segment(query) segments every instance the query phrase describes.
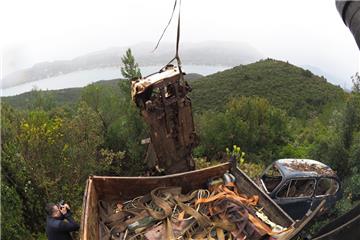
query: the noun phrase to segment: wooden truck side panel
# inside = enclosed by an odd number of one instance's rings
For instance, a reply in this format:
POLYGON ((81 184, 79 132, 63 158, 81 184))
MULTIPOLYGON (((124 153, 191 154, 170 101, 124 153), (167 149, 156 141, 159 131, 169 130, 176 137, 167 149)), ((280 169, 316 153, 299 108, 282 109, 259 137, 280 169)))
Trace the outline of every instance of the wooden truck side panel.
POLYGON ((95 240, 99 238, 98 214, 98 210, 97 203, 99 199, 98 200, 98 195, 94 185, 94 182, 91 176, 87 181, 86 187, 83 200, 83 210, 81 222, 80 235, 80 239, 93 239, 95 240))

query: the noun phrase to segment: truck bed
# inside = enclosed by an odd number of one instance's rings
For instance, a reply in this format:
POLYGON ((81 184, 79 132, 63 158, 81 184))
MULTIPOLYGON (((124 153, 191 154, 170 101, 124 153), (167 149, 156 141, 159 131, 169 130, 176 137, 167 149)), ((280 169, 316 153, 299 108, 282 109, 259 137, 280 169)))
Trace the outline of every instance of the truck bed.
POLYGON ((294 221, 265 193, 242 171, 229 163, 225 163, 216 166, 198 170, 165 176, 149 177, 128 177, 90 176, 87 181, 86 187, 83 199, 83 212, 81 222, 80 239, 85 240, 89 239, 94 240, 99 240, 99 232, 98 209, 97 204, 99 200, 110 201, 124 201, 132 199, 138 196, 148 194, 153 188, 160 187, 179 186, 183 188, 183 192, 189 192, 196 189, 205 188, 208 180, 212 178, 222 177, 224 173, 228 171, 236 177, 236 186, 241 193, 248 195, 259 195, 259 204, 264 208, 263 211, 271 220, 285 227, 289 227, 293 225, 294 221))

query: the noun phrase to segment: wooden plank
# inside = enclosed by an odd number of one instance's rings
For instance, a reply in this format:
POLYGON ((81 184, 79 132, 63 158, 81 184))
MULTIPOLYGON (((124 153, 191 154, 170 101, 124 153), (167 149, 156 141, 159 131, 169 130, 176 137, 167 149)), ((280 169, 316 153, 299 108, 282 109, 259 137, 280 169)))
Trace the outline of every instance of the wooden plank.
POLYGON ((80 229, 80 240, 85 239, 84 236, 86 236, 87 232, 87 230, 85 226, 87 226, 87 218, 86 209, 88 200, 89 186, 89 180, 87 180, 86 183, 85 189, 83 197, 82 212, 81 222, 80 229))
POLYGON ((98 195, 95 189, 94 184, 92 177, 89 177, 86 190, 85 189, 86 199, 84 209, 83 216, 81 224, 83 229, 80 233, 80 240, 94 239, 94 240, 98 239, 99 235, 98 216, 97 204, 98 200, 98 195))
POLYGON ((184 193, 192 190, 206 187, 207 180, 214 177, 221 177, 230 167, 229 163, 225 163, 216 166, 204 169, 164 176, 152 177, 117 177, 95 176, 93 178, 94 184, 100 200, 120 200, 125 201, 148 193, 153 189, 157 187, 176 186, 182 187, 184 193))
POLYGON ((94 193, 92 194, 91 195, 89 209, 91 214, 89 217, 89 222, 88 227, 91 234, 89 234, 89 239, 98 239, 99 235, 99 231, 98 212, 98 206, 97 208, 98 200, 99 200, 98 197, 97 191, 95 190, 95 186, 93 183, 91 190, 94 193))

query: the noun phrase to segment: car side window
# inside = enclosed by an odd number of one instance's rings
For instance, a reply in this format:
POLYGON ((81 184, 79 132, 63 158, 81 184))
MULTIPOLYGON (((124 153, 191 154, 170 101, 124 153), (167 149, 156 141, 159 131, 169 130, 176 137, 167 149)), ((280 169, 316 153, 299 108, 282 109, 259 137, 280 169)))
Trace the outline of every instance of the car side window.
POLYGON ((277 195, 277 197, 282 198, 286 198, 288 194, 289 186, 291 181, 287 181, 281 188, 278 192, 277 195))
POLYGON ((334 195, 338 190, 339 188, 339 184, 335 179, 331 178, 321 178, 318 182, 318 184, 316 190, 316 196, 330 195, 334 195))
POLYGON ((272 165, 264 174, 261 179, 268 192, 272 192, 281 182, 282 180, 282 176, 280 172, 275 165, 272 165))
POLYGON ((314 194, 315 188, 315 179, 293 179, 295 180, 288 181, 280 190, 277 195, 280 198, 293 198, 310 197, 314 194))

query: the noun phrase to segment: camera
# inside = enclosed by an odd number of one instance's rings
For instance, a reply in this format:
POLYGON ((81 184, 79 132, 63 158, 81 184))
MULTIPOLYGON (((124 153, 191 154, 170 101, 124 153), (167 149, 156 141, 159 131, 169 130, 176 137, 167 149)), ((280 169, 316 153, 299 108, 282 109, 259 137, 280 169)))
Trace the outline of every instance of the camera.
POLYGON ((61 209, 65 206, 63 206, 65 202, 64 200, 60 200, 57 204, 58 208, 61 209))

